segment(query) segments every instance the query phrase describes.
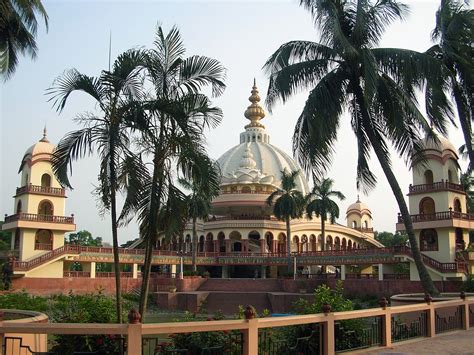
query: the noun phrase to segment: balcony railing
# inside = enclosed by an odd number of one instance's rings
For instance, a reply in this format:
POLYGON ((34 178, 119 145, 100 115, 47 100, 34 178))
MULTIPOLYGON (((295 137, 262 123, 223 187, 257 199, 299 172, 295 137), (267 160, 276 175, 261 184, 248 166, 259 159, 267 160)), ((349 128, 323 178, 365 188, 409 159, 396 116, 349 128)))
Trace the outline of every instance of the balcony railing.
POLYGON ((53 247, 52 243, 35 243, 35 250, 52 250, 53 248, 53 247))
MULTIPOLYGON (((451 211, 445 211, 428 214, 418 214, 410 215, 411 219, 413 223, 431 221, 458 219, 465 220, 474 221, 474 214, 463 213, 450 210, 451 211)), ((398 223, 403 223, 403 219, 400 214, 398 217, 398 223)))
POLYGON ((432 184, 428 184, 410 185, 409 188, 409 194, 415 194, 431 192, 450 190, 452 191, 465 193, 463 188, 462 185, 453 183, 446 181, 440 181, 442 182, 437 182, 432 184))
POLYGON ((63 274, 64 277, 77 277, 90 278, 90 272, 80 271, 64 271, 63 274))
POLYGON ((373 233, 374 229, 373 228, 359 227, 352 227, 352 229, 354 229, 363 233, 373 233))
POLYGON ((8 223, 16 221, 21 221, 42 222, 53 223, 70 224, 74 224, 74 216, 65 216, 45 215, 41 214, 21 213, 23 212, 8 216, 5 216, 5 223, 8 223))
POLYGON ((43 186, 29 184, 24 186, 23 186, 16 189, 16 194, 17 196, 28 193, 37 194, 41 194, 55 196, 65 196, 65 189, 63 188, 57 188, 53 187, 43 186))
MULTIPOLYGON (((251 354, 334 354, 338 351, 343 351, 374 347, 391 347, 394 342, 400 342, 414 338, 424 338, 429 339, 449 330, 465 331, 470 329, 469 315, 474 304, 474 298, 466 297, 462 299, 388 307, 384 304, 380 307, 368 309, 333 313, 329 307, 325 307, 325 313, 280 317, 253 318, 254 312, 245 312, 245 319, 141 324, 138 312, 132 310, 129 314, 129 324, 32 323, 24 323, 5 321, 0 323, 0 334, 16 333, 18 337, 25 337, 30 334, 47 334, 52 341, 55 336, 63 334, 100 335, 105 336, 116 335, 126 338, 126 354, 131 355, 166 353, 231 353, 236 355, 251 354), (176 348, 174 342, 177 337, 197 336, 205 331, 204 336, 217 336, 217 343, 202 346, 207 348, 188 349, 176 348), (299 327, 299 331, 307 329, 309 334, 299 337, 287 336, 283 339, 278 339, 272 336, 281 327, 299 327), (357 332, 341 322, 349 320, 357 320, 357 332)), ((471 333, 458 334, 467 338, 471 333)))

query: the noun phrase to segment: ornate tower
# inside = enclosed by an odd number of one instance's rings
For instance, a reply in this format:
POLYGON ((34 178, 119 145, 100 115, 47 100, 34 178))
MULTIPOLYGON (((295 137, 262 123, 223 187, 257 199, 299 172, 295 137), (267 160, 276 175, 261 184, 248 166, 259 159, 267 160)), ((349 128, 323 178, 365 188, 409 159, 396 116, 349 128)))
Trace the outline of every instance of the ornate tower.
POLYGON ((360 201, 359 196, 356 202, 349 206, 346 212, 347 226, 365 233, 373 233, 372 220, 372 215, 371 211, 368 206, 364 203, 360 201))
MULTIPOLYGON (((18 251, 19 261, 28 261, 32 259, 64 245, 64 233, 75 230, 74 218, 65 216, 65 202, 66 198, 65 191, 56 179, 52 171, 51 160, 55 146, 48 141, 45 128, 42 139, 28 149, 25 153, 20 166, 19 173, 21 173, 20 187, 17 188, 14 198, 14 215, 5 216, 5 222, 1 228, 12 231, 12 250, 18 251)), ((63 267, 62 261, 47 265, 49 277, 62 277, 63 267)), ((35 277, 36 269, 27 276, 35 277)), ((41 276, 45 276, 43 271, 41 276)))
MULTIPOLYGON (((413 159, 413 183, 409 188, 409 207, 415 233, 422 253, 443 263, 456 261, 456 251, 464 249, 468 240, 468 233, 474 224, 474 216, 466 213, 466 195, 459 180, 459 172, 458 157, 455 147, 446 139, 439 137, 439 143, 426 139, 422 142, 425 159, 413 159)), ((403 230, 404 226, 400 216, 397 226, 397 230, 403 230)))

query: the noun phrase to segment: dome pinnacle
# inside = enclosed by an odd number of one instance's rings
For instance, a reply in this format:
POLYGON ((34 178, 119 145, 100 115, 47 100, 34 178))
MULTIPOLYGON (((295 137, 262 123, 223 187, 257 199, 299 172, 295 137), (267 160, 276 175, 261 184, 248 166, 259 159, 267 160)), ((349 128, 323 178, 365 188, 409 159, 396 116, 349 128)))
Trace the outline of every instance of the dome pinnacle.
POLYGON ((42 142, 49 143, 49 140, 47 138, 47 132, 46 125, 43 130, 43 136, 41 140, 39 141, 42 142))
POLYGON ((259 121, 265 117, 265 112, 263 108, 259 104, 260 99, 258 88, 257 89, 255 78, 249 99, 251 103, 247 108, 244 114, 246 118, 250 120, 249 124, 244 127, 246 128, 257 127, 266 128, 259 121))

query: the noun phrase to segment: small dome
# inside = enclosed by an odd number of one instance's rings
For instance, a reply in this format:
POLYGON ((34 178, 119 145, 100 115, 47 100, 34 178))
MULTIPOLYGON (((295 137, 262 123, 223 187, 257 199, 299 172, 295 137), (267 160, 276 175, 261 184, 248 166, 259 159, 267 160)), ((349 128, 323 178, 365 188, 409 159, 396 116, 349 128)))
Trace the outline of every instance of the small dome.
POLYGON ((422 142, 422 147, 426 150, 434 151, 438 153, 438 154, 442 156, 446 154, 447 153, 451 153, 453 154, 455 159, 458 159, 457 149, 455 147, 449 140, 441 136, 437 136, 439 142, 436 142, 432 139, 428 139, 425 137, 422 142))
POLYGON ((368 206, 368 205, 360 201, 359 198, 358 198, 356 202, 352 204, 347 208, 346 215, 353 214, 351 213, 356 213, 360 215, 365 214, 367 214, 371 216, 371 211, 368 206))
POLYGON ((46 128, 44 128, 43 133, 43 137, 36 143, 26 150, 25 155, 26 156, 30 155, 32 157, 39 154, 52 154, 55 148, 55 145, 51 144, 47 138, 47 133, 46 128))

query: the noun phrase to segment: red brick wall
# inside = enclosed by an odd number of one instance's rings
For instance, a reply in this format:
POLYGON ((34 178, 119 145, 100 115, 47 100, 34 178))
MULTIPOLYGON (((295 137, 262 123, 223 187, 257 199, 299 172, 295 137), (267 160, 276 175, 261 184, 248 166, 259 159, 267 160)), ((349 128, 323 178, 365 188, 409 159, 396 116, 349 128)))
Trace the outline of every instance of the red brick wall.
POLYGON ((281 291, 278 279, 220 279, 217 278, 213 279, 208 279, 199 289, 199 291, 218 291, 259 292, 274 292, 281 291))
MULTIPOLYGON (((89 278, 23 278, 13 279, 13 288, 16 290, 20 290, 24 289, 29 293, 37 295, 43 295, 63 293, 67 293, 71 290, 77 294, 82 294, 94 292, 100 290, 107 294, 114 294, 115 290, 115 278, 97 278, 93 279, 89 278)), ((131 292, 134 288, 139 287, 142 279, 122 278, 121 283, 122 292, 125 293, 131 292)))
POLYGON ((192 292, 198 290, 201 286, 201 285, 207 281, 207 279, 206 278, 198 277, 186 278, 186 277, 181 280, 177 278, 176 283, 177 291, 180 292, 192 292))

